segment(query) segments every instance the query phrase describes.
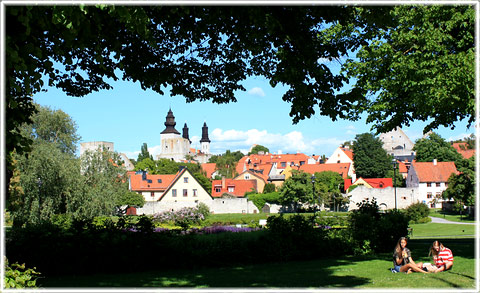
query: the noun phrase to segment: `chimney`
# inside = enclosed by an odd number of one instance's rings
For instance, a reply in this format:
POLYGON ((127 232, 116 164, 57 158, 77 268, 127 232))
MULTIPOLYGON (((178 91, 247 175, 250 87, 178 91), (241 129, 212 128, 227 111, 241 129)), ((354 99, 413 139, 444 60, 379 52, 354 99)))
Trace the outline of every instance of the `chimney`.
POLYGON ((222 189, 225 189, 226 187, 226 180, 225 176, 222 176, 222 189))
POLYGON ((142 170, 142 180, 145 181, 147 180, 147 176, 145 175, 147 175, 147 171, 146 170, 142 170))
POLYGON ((433 161, 433 165, 436 166, 437 164, 437 159, 434 159, 433 161))

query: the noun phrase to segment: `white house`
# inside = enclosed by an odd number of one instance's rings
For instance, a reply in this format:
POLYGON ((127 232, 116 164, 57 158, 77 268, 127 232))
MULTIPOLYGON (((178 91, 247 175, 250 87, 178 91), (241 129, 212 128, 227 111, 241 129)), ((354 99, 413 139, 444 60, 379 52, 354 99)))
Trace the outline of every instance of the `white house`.
POLYGON ((427 204, 431 208, 441 208, 440 204, 443 200, 441 197, 443 191, 447 189, 447 182, 449 177, 453 174, 459 174, 454 163, 455 162, 437 162, 437 160, 433 160, 433 162, 413 162, 407 174, 406 183, 407 188, 412 187, 418 187, 419 191, 419 201, 427 204))

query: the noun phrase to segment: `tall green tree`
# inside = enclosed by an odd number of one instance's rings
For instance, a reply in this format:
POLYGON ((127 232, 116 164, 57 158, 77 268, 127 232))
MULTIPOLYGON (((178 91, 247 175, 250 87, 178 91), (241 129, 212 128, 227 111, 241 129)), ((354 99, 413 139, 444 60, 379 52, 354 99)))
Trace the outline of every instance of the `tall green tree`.
POLYGON ((453 174, 449 177, 448 182, 448 186, 442 195, 444 199, 453 199, 458 207, 469 206, 475 206, 476 195, 475 190, 476 183, 475 160, 475 155, 469 159, 462 159, 456 164, 459 174, 453 174))
POLYGON ((431 133, 425 138, 420 139, 416 141, 413 149, 416 153, 416 160, 419 162, 430 162, 436 159, 440 162, 453 161, 459 161, 463 157, 457 152, 454 147, 439 135, 435 133, 431 133))
POLYGON ((317 172, 314 174, 315 178, 315 196, 319 198, 319 204, 325 204, 332 207, 334 206, 342 206, 346 201, 341 194, 341 190, 343 189, 344 183, 343 179, 339 173, 331 171, 325 171, 323 172, 317 172))
POLYGON ((255 145, 247 155, 256 154, 258 154, 260 152, 269 153, 269 149, 267 147, 260 145, 255 145))
POLYGON ((387 175, 388 171, 392 169, 392 159, 383 148, 383 143, 371 133, 364 133, 356 136, 352 146, 353 150, 353 158, 355 171, 357 178, 361 177, 366 178, 383 178, 387 175))
POLYGON ((228 178, 232 178, 239 174, 236 173, 236 166, 238 162, 245 155, 239 151, 231 152, 230 150, 226 150, 225 154, 219 155, 214 155, 209 159, 209 163, 216 163, 216 169, 219 175, 228 178))
POLYGON ((153 156, 149 153, 147 145, 147 143, 143 143, 142 148, 141 146, 141 151, 138 156, 137 158, 137 162, 140 162, 144 160, 144 159, 148 159, 153 160, 153 156))
POLYGON ((312 205, 318 202, 318 197, 315 196, 313 192, 313 184, 311 180, 311 176, 309 173, 301 172, 294 170, 292 172, 292 176, 286 180, 282 186, 279 191, 280 196, 279 201, 283 205, 290 205, 297 209, 299 205, 308 204, 312 205))

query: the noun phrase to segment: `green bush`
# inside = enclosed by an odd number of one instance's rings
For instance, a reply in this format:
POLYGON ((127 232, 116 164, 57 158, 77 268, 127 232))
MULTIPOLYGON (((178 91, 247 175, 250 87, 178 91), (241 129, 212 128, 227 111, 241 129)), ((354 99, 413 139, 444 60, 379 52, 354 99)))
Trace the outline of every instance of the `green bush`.
POLYGON ((428 223, 432 221, 433 220, 429 217, 425 217, 420 219, 416 222, 417 224, 428 223))
POLYGON ((25 264, 21 264, 15 263, 10 266, 6 257, 5 258, 5 270, 4 274, 5 288, 37 288, 36 282, 40 273, 35 271, 36 268, 26 268, 25 264))
POLYGON ((405 212, 410 221, 412 221, 415 223, 419 223, 418 221, 423 218, 428 217, 429 215, 430 210, 426 204, 418 202, 419 203, 416 203, 412 204, 405 209, 405 212))
POLYGON ((279 203, 279 200, 280 196, 278 192, 270 192, 272 193, 256 194, 249 194, 247 199, 251 200, 260 211, 262 210, 266 203, 277 204, 279 203))
POLYGON ((349 229, 351 233, 354 247, 356 251, 361 251, 368 246, 368 249, 372 249, 375 252, 381 252, 390 251, 394 246, 397 240, 401 237, 407 235, 408 222, 408 218, 403 212, 394 210, 381 214, 375 198, 370 202, 365 200, 358 204, 359 208, 351 213, 349 219, 349 229))
POLYGON ((263 193, 266 194, 271 193, 276 191, 276 189, 275 184, 271 183, 269 183, 264 186, 264 188, 263 193))

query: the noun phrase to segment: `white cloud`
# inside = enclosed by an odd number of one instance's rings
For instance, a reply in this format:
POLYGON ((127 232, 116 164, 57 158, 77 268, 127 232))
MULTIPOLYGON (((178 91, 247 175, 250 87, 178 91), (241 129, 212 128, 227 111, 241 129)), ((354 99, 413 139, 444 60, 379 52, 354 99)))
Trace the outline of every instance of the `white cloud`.
POLYGON ((258 87, 255 87, 251 89, 247 92, 251 95, 254 95, 264 97, 265 95, 264 90, 263 92, 262 88, 258 87))
POLYGON ((343 128, 346 129, 346 134, 356 134, 355 128, 356 129, 354 125, 349 125, 343 128))
MULTIPOLYGON (((286 134, 276 133, 269 133, 265 130, 251 129, 245 131, 232 129, 224 130, 216 128, 208 135, 211 141, 210 150, 212 154, 224 154, 226 150, 237 151, 247 154, 253 144, 258 144, 267 147, 271 153, 296 153, 297 151, 308 155, 316 154, 317 155, 324 154, 329 157, 337 147, 345 141, 344 139, 334 138, 318 138, 314 139, 306 138, 301 131, 292 131, 286 134)), ((147 148, 155 159, 156 155, 160 154, 161 146, 159 145, 147 148)), ((201 138, 196 136, 191 138, 192 143, 191 148, 200 148, 199 139, 201 138)), ((125 152, 129 158, 137 159, 139 151, 133 152, 125 152)))
POLYGON ((463 139, 467 137, 470 137, 471 133, 461 133, 463 134, 459 134, 455 136, 452 136, 445 140, 449 141, 453 141, 463 139))

